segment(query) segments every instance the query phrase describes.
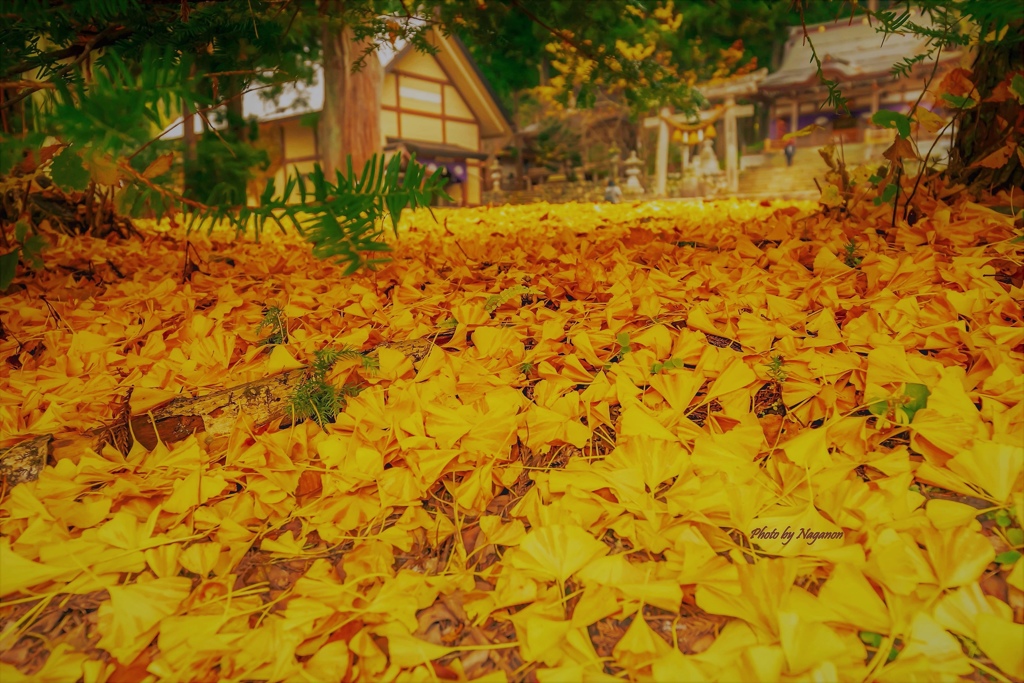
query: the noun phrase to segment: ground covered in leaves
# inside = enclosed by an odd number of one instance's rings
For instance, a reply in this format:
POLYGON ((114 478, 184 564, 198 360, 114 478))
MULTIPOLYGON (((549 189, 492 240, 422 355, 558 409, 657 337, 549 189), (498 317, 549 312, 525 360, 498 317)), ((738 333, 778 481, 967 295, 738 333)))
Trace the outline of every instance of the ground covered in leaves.
POLYGON ((5 682, 452 680, 866 681, 1017 680, 1024 678, 1024 485, 1024 328, 1021 317, 1023 249, 1012 217, 974 203, 925 198, 913 224, 891 228, 889 207, 856 206, 850 215, 824 215, 812 204, 666 203, 485 208, 414 215, 386 269, 346 279, 296 239, 205 238, 154 229, 145 240, 65 240, 47 253, 48 270, 16 282, 0 312, 0 448, 36 435, 90 429, 150 410, 170 398, 205 394, 299 368, 325 348, 375 350, 373 357, 343 353, 325 377, 350 395, 336 422, 240 419, 224 439, 202 432, 148 449, 131 440, 62 455, 35 480, 0 491, 0 678, 5 682))

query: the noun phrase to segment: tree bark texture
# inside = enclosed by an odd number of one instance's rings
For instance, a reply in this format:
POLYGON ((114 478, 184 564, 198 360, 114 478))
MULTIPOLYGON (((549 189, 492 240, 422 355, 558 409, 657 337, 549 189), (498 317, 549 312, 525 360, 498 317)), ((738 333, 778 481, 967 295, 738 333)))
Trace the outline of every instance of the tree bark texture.
POLYGON ((319 154, 321 166, 328 178, 333 178, 336 169, 345 172, 347 168, 346 158, 351 155, 353 168, 358 174, 366 162, 381 150, 380 110, 383 79, 383 69, 376 54, 368 54, 361 69, 353 72, 353 66, 367 48, 368 41, 356 41, 352 29, 346 26, 340 29, 327 22, 322 30, 325 97, 319 125, 319 154))
MULTIPOLYGON (((973 108, 966 110, 957 126, 950 154, 948 173, 953 180, 978 190, 989 189, 993 191, 1024 186, 1024 166, 1019 155, 1011 154, 1006 164, 999 168, 986 168, 973 165, 1005 145, 1008 139, 1016 135, 1020 144, 1020 132, 1024 127, 1024 109, 1013 96, 1002 102, 986 102, 996 87, 1009 73, 1024 71, 1024 51, 1019 43, 1011 43, 1007 40, 996 44, 988 43, 980 46, 972 69, 981 102, 973 108)), ((1010 27, 1009 35, 1022 29, 1020 21, 1010 27)))

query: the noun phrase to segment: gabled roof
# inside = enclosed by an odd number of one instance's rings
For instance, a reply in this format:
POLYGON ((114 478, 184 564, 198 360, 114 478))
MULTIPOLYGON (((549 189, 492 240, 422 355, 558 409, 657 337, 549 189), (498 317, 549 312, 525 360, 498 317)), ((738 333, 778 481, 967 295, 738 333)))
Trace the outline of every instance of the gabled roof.
MULTIPOLYGON (((450 41, 456 49, 450 56, 457 57, 460 63, 459 72, 465 66, 472 72, 475 89, 483 88, 484 93, 475 93, 482 101, 475 104, 466 92, 461 93, 481 123, 481 138, 507 136, 513 132, 512 117, 491 85, 482 72, 466 45, 455 34, 445 37, 436 31, 438 36, 450 41), (489 120, 485 121, 481 105, 486 105, 489 120)), ((454 71, 442 61, 449 74, 454 77, 454 71)), ((440 61, 442 54, 448 54, 446 50, 437 55, 440 61)))
MULTIPOLYGON (((506 136, 512 133, 511 118, 503 107, 499 99, 480 71, 465 45, 455 36, 445 36, 434 27, 427 31, 427 41, 438 49, 435 57, 454 82, 460 85, 460 93, 479 122, 481 138, 506 136)), ((313 67, 313 77, 310 82, 298 81, 285 84, 280 95, 273 100, 267 100, 257 89, 243 94, 243 112, 246 117, 254 116, 260 121, 272 121, 319 111, 323 108, 324 99, 323 68, 316 63, 313 67)), ((392 71, 404 54, 415 48, 405 40, 397 40, 394 45, 383 41, 375 52, 385 72, 392 71)), ((182 137, 182 120, 179 116, 166 130, 165 139, 175 139, 182 137)), ((202 132, 202 121, 196 116, 195 121, 196 133, 202 132)))
MULTIPOLYGON (((852 21, 848 18, 820 24, 807 26, 807 34, 813 44, 814 51, 822 61, 822 69, 826 77, 842 82, 858 81, 889 77, 892 67, 907 57, 920 54, 927 50, 925 38, 909 34, 885 34, 878 31, 878 23, 869 23, 866 17, 852 21)), ((790 90, 818 83, 816 64, 813 60, 810 46, 805 39, 803 26, 790 28, 781 66, 778 71, 767 76, 760 84, 760 89, 768 91, 790 90)), ((961 53, 942 51, 942 62, 959 59, 961 53)), ((914 15, 910 20, 924 27, 931 24, 926 16, 914 15)))
POLYGON ((434 143, 388 136, 384 151, 392 151, 402 147, 421 158, 439 157, 445 158, 485 160, 490 156, 486 153, 473 151, 462 146, 448 143, 434 143))

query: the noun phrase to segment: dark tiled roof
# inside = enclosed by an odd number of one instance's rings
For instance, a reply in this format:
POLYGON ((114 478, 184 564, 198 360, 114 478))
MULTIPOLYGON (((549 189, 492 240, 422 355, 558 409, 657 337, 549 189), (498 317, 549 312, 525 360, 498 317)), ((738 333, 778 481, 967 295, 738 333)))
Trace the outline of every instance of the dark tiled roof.
MULTIPOLYGON (((857 18, 851 23, 848 19, 807 27, 807 33, 817 55, 821 59, 823 71, 827 77, 842 82, 849 82, 889 77, 892 67, 906 57, 920 54, 928 49, 924 37, 907 34, 892 34, 887 36, 877 30, 878 25, 866 23, 865 19, 857 18)), ((792 89, 808 84, 817 83, 816 66, 802 27, 795 27, 790 29, 780 70, 767 76, 760 84, 761 90, 772 91, 792 89)), ((943 52, 942 61, 959 59, 960 53, 943 52)), ((921 25, 928 25, 928 19, 916 15, 911 20, 921 25)))

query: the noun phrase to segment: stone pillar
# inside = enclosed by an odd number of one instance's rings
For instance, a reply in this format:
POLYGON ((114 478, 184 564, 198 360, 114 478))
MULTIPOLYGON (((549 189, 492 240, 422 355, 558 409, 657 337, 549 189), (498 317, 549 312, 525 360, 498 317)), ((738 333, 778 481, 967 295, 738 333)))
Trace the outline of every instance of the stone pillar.
POLYGON ((670 139, 669 128, 666 118, 671 114, 667 107, 660 110, 660 120, 658 124, 658 143, 656 155, 656 195, 662 197, 666 196, 669 147, 670 139))
POLYGON ((732 95, 726 99, 725 108, 724 124, 725 131, 726 177, 727 191, 735 194, 739 190, 738 180, 739 176, 738 161, 738 139, 737 120, 735 108, 735 99, 732 95))

